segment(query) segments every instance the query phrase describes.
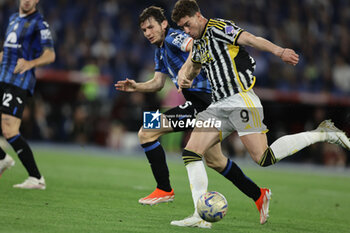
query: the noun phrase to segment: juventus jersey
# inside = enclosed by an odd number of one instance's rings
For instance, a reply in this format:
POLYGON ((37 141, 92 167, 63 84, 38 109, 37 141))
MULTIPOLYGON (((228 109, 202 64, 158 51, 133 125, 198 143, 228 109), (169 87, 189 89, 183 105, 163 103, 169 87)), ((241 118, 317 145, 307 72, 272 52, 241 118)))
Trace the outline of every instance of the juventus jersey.
POLYGON ((42 15, 37 11, 29 15, 22 17, 17 13, 11 15, 6 32, 5 41, 3 47, 3 59, 0 68, 0 81, 9 84, 17 86, 24 90, 28 90, 33 95, 36 80, 34 72, 34 68, 25 72, 24 74, 13 74, 14 70, 17 64, 17 60, 20 58, 27 60, 33 60, 41 56, 44 48, 53 48, 53 42, 48 25, 43 19, 42 15))
POLYGON ((256 77, 253 74, 255 67, 255 61, 246 51, 243 46, 237 45, 237 39, 244 30, 237 26, 231 21, 220 19, 209 19, 201 38, 194 41, 192 61, 196 63, 200 63, 205 70, 212 87, 212 93, 213 103, 223 98, 228 97, 240 92, 245 92, 249 90, 254 86, 256 77))

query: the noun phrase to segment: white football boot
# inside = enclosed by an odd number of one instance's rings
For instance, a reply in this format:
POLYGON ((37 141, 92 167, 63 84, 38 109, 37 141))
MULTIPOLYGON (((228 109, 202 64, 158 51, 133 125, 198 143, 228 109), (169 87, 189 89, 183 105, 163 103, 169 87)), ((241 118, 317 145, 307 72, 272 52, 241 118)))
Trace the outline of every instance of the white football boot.
POLYGON ((21 184, 17 184, 13 185, 14 188, 29 189, 37 189, 44 190, 46 189, 46 185, 45 180, 43 176, 39 179, 30 176, 22 183, 21 184))
POLYGON ((10 155, 6 154, 5 158, 1 160, 0 161, 0 177, 5 170, 10 168, 15 165, 15 161, 13 159, 10 155))
POLYGON ((193 227, 204 228, 208 228, 210 229, 212 225, 211 223, 206 221, 199 217, 199 216, 197 213, 182 220, 177 220, 171 221, 170 225, 185 227, 193 227))
POLYGON ((321 122, 317 129, 314 131, 323 132, 326 134, 326 141, 333 144, 337 144, 349 150, 350 150, 350 141, 349 139, 344 132, 337 128, 331 120, 326 120, 322 122, 321 122))

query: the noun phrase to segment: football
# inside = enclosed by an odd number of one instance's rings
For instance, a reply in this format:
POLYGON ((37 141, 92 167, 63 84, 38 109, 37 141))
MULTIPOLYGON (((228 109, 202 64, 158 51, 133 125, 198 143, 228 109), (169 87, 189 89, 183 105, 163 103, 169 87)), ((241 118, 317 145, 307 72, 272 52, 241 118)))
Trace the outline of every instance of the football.
POLYGON ((211 191, 201 195, 197 202, 197 211, 201 218, 206 221, 211 222, 216 222, 221 220, 226 214, 228 207, 228 205, 225 197, 221 194, 215 191, 211 191))

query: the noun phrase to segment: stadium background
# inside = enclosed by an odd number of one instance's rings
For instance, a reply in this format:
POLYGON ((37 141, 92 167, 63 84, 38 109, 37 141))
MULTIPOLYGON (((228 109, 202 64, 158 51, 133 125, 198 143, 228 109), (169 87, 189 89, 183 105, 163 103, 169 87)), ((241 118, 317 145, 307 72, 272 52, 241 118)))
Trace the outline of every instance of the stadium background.
MULTIPOLYGON (((138 15, 146 6, 155 5, 165 8, 168 19, 175 1, 100 0, 50 1, 41 0, 38 7, 50 25, 54 38, 57 58, 55 63, 47 67, 37 69, 38 80, 34 97, 23 115, 22 134, 31 141, 63 143, 103 146, 117 151, 140 151, 136 133, 142 123, 142 110, 165 109, 183 102, 182 97, 176 93, 169 81, 164 91, 153 94, 131 93, 123 93, 115 91, 113 84, 126 77, 140 81, 145 81, 152 77, 154 49, 143 36, 138 25, 138 15)), ((257 78, 256 91, 261 98, 265 109, 265 124, 271 129, 268 135, 270 142, 281 135, 313 129, 324 119, 331 117, 339 127, 350 133, 350 2, 345 0, 328 1, 324 0, 291 0, 287 1, 265 0, 228 1, 224 0, 209 1, 199 0, 202 12, 207 17, 217 17, 235 20, 238 25, 254 34, 267 38, 277 44, 294 49, 300 56, 300 63, 295 67, 288 66, 272 55, 254 50, 248 50, 257 62, 255 74, 257 78)), ((350 154, 341 148, 328 144, 317 144, 300 152, 288 161, 300 161, 343 167, 350 165, 350 154)), ((0 5, 0 33, 2 46, 9 15, 18 10, 17 1, 9 0, 1 0, 0 5)), ((232 156, 247 156, 237 137, 233 135, 224 144, 225 154, 232 156)), ((163 143, 168 151, 180 152, 187 135, 179 134, 163 138, 163 143)))

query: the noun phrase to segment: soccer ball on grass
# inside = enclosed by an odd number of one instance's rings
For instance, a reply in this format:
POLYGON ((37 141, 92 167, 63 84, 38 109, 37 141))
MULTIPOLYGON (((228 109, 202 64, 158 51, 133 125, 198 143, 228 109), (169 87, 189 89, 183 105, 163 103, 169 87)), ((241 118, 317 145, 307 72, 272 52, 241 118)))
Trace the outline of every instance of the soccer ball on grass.
POLYGON ((217 192, 213 191, 201 195, 197 202, 197 211, 200 217, 204 220, 210 222, 216 222, 221 220, 226 214, 228 206, 227 202, 224 196, 221 194, 217 192))

